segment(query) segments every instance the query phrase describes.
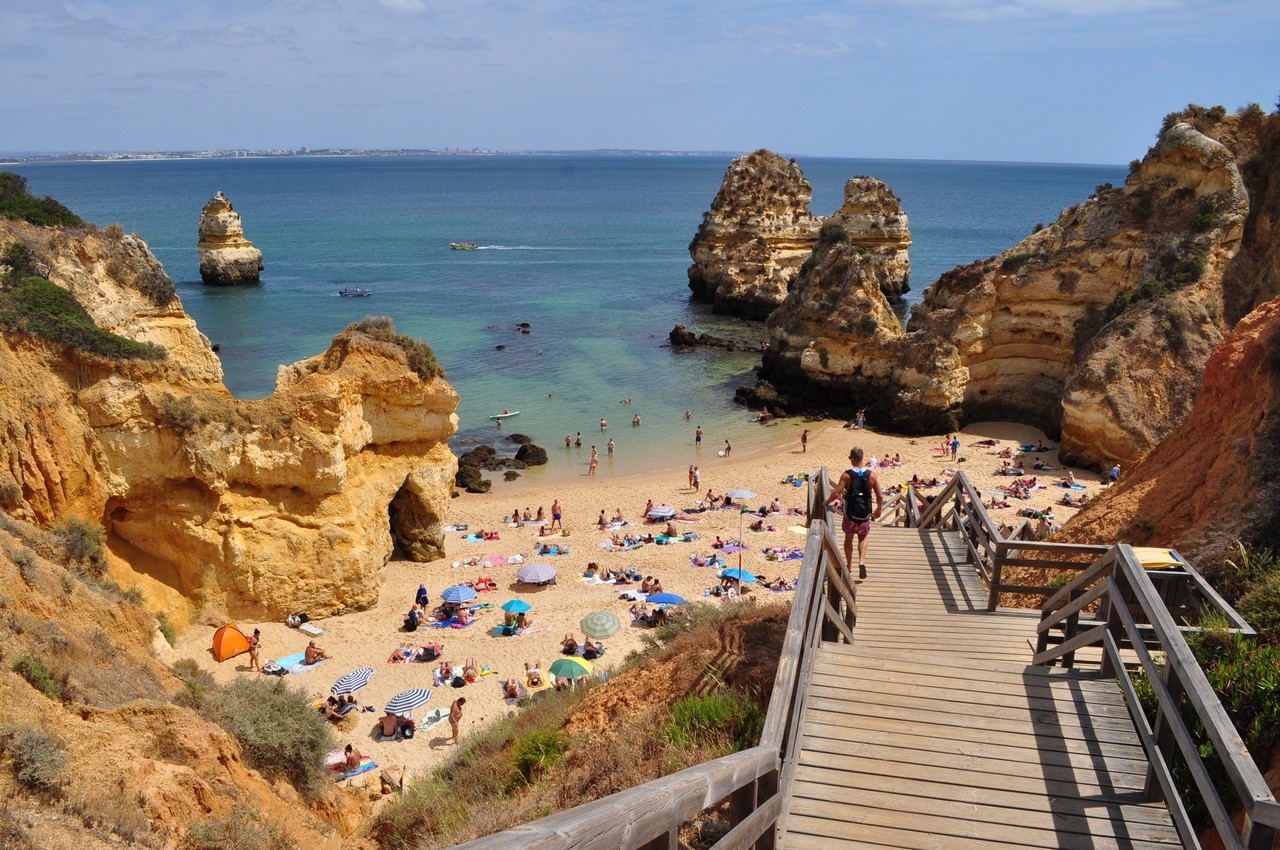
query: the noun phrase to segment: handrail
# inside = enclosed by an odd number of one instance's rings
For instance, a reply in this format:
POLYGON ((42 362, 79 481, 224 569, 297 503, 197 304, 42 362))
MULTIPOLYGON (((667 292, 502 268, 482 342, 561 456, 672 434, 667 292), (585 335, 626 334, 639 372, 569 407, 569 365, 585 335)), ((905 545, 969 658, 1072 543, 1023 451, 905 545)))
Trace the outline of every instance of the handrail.
POLYGON ((1185 846, 1199 847, 1198 839, 1170 771, 1174 755, 1179 754, 1189 770, 1225 848, 1270 850, 1274 845, 1280 821, 1280 808, 1195 657, 1180 626, 1175 622, 1151 576, 1128 545, 1119 544, 1043 603, 1036 665, 1068 660, 1083 646, 1103 646, 1102 674, 1117 678, 1149 760, 1147 791, 1149 799, 1164 798, 1185 846), (1207 733, 1215 757, 1221 762, 1246 811, 1239 833, 1205 766, 1199 747, 1183 717, 1183 705, 1189 706, 1207 733), (1121 653, 1125 648, 1133 652, 1157 700, 1154 722, 1146 716, 1139 701, 1130 665, 1121 653), (1091 599, 1099 599, 1102 623, 1076 635, 1080 613, 1091 599), (1052 649, 1045 645, 1050 628, 1062 628, 1068 639, 1052 649))
POLYGON ((852 641, 856 612, 856 586, 851 582, 840 548, 826 519, 825 503, 832 491, 825 467, 811 477, 806 547, 760 742, 756 747, 698 765, 586 804, 458 846, 467 850, 494 850, 516 846, 529 850, 567 850, 581 846, 644 850, 675 847, 679 824, 728 798, 731 829, 712 846, 713 850, 773 850, 786 816, 786 801, 798 760, 800 730, 817 648, 822 641, 852 641))

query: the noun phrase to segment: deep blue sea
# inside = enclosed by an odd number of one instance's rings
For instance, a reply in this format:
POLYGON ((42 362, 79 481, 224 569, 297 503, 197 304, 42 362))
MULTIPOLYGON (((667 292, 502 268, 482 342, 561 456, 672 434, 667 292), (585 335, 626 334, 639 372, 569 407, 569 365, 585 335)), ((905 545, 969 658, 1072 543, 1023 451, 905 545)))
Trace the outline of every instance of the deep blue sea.
MULTIPOLYGON (((687 298, 688 245, 720 185, 729 159, 708 157, 507 156, 482 157, 275 158, 4 165, 26 176, 32 193, 54 196, 85 218, 102 225, 116 222, 145 239, 173 278, 186 310, 212 342, 219 343, 227 385, 238 398, 261 398, 272 392, 278 366, 317 354, 349 323, 366 315, 391 315, 400 331, 430 342, 461 397, 459 438, 493 439, 497 429, 485 416, 508 409, 522 412, 503 429, 527 434, 550 451, 551 463, 538 477, 583 475, 591 443, 600 443, 601 475, 631 474, 656 465, 676 467, 695 462, 692 428, 700 423, 707 434, 702 452, 713 452, 730 436, 739 452, 792 438, 792 430, 752 427, 747 412, 730 401, 735 387, 751 381, 758 356, 710 351, 676 353, 662 347, 675 323, 736 338, 763 338, 763 328, 716 316, 687 298), (262 285, 243 288, 207 288, 199 280, 196 244, 200 210, 221 189, 242 216, 246 236, 265 253, 262 285), (618 455, 606 459, 599 421, 607 417, 618 455), (338 298, 344 286, 373 288, 369 298, 338 298), (564 436, 581 431, 585 446, 565 452, 564 436), (450 241, 475 241, 478 251, 452 251, 450 241), (530 322, 531 334, 519 334, 518 322, 530 322), (641 428, 630 427, 632 414, 642 416, 641 428)), ((1105 166, 800 158, 799 163, 814 189, 813 213, 827 216, 841 205, 845 181, 869 174, 888 183, 901 198, 913 232, 910 302, 947 269, 1003 251, 1107 181, 1121 185, 1125 166, 1105 166)))

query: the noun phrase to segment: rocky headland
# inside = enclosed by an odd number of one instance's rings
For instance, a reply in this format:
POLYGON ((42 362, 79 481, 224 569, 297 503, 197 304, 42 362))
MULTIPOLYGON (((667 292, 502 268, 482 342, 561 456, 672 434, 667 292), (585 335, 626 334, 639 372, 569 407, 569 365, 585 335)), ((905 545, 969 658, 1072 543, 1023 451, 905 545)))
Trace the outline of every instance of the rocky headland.
POLYGON ((712 303, 714 311, 763 319, 785 299, 789 284, 809 255, 818 236, 821 220, 808 212, 813 190, 794 160, 788 160, 763 148, 733 161, 689 248, 693 263, 688 270, 689 287, 696 300, 712 303))
POLYGON ((105 528, 110 573, 124 585, 140 588, 177 623, 247 615, 276 618, 302 610, 318 615, 365 607, 375 602, 383 568, 397 544, 411 560, 439 558, 443 519, 457 464, 446 443, 456 429, 456 397, 427 346, 395 333, 389 320, 365 319, 336 336, 327 352, 280 370, 275 394, 260 401, 236 401, 222 383, 220 365, 143 241, 110 228, 54 229, 0 218, 0 242, 6 249, 7 299, 32 313, 0 335, 0 509, 45 529, 74 516, 105 528), (45 305, 60 298, 65 315, 49 319, 45 305), (65 325, 74 312, 81 324, 65 325))
POLYGON ((230 201, 219 190, 202 210, 198 228, 198 249, 200 274, 204 283, 214 285, 233 285, 258 284, 264 266, 262 252, 244 237, 240 215, 235 212, 230 201))
POLYGON ((778 395, 792 408, 844 415, 865 407, 871 422, 906 433, 942 432, 979 419, 1013 419, 1060 434, 1065 459, 1085 465, 1127 464, 1146 455, 1187 415, 1198 391, 1204 363, 1240 314, 1276 288, 1275 271, 1265 261, 1276 226, 1276 201, 1261 160, 1275 145, 1275 124, 1264 116, 1249 133, 1238 131, 1245 119, 1226 118, 1215 126, 1236 150, 1210 136, 1213 127, 1172 120, 1142 162, 1135 162, 1124 188, 1107 186, 1003 254, 954 269, 927 289, 904 334, 884 295, 886 267, 870 249, 862 256, 835 233, 827 233, 792 284, 790 294, 768 322, 772 345, 763 358, 760 387, 742 393, 745 401, 778 395), (1253 201, 1242 174, 1256 175, 1253 201))

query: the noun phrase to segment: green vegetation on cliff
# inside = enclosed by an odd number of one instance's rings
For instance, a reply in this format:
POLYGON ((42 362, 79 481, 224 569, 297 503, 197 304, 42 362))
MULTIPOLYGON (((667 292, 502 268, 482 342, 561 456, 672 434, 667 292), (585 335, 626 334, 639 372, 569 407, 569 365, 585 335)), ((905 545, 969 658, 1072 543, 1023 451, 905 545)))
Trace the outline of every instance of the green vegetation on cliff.
POLYGON ((6 330, 33 335, 83 351, 118 360, 129 359, 159 360, 165 357, 164 349, 154 344, 136 342, 99 328, 88 313, 69 291, 34 273, 34 261, 23 246, 14 244, 7 247, 0 261, 10 269, 0 281, 0 326, 6 330))
POLYGON ((67 207, 50 197, 38 198, 30 194, 27 188, 26 178, 11 172, 0 172, 0 216, 11 219, 26 221, 33 224, 45 226, 67 225, 71 226, 84 224, 83 220, 70 211, 67 207))
POLYGON ((406 356, 409 368, 424 380, 444 377, 444 372, 429 345, 404 334, 396 332, 393 321, 390 317, 367 316, 363 319, 348 326, 347 331, 357 331, 375 339, 392 344, 402 349, 406 356))

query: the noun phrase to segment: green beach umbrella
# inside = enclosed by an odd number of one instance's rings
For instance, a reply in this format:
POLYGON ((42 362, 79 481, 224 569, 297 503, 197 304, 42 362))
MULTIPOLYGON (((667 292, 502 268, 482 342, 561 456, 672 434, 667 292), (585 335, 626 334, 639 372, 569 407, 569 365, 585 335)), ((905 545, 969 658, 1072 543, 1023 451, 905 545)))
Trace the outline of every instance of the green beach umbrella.
POLYGON ((568 656, 557 659, 550 665, 549 672, 556 677, 572 679, 583 678, 589 675, 593 668, 592 662, 576 656, 568 656))
POLYGON ((597 611, 589 614, 581 620, 580 625, 583 632, 587 637, 597 639, 611 636, 619 630, 620 624, 618 617, 611 613, 602 611, 597 611))

